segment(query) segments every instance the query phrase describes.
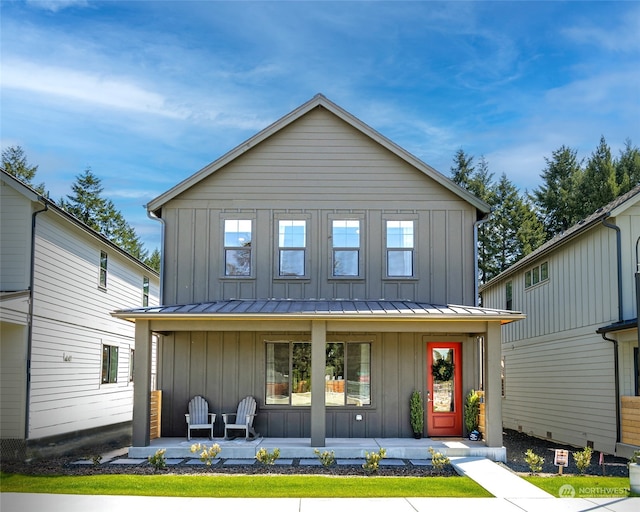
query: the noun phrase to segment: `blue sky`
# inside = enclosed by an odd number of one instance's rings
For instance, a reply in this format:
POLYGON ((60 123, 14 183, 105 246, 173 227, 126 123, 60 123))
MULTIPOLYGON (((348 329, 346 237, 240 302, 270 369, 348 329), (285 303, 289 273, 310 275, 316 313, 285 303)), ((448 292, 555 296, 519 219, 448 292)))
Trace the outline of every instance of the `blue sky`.
POLYGON ((458 148, 478 158, 483 154, 496 178, 503 172, 522 190, 538 187, 546 156, 564 144, 577 150, 580 157, 588 157, 604 135, 616 156, 627 138, 640 146, 640 2, 387 2, 101 1, 81 0, 1 1, 0 146, 22 145, 31 164, 40 165, 36 181, 45 183, 54 201, 68 194, 75 177, 88 167, 102 180, 105 191, 151 249, 159 245, 161 225, 147 218, 143 205, 314 96, 319 92, 447 176, 458 148))

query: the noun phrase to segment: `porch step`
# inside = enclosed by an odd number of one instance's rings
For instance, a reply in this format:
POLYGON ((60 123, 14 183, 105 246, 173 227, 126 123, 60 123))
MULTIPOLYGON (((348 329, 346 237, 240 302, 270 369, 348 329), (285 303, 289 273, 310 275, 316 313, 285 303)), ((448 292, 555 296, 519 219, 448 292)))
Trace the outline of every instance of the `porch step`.
POLYGON ((215 443, 221 447, 220 458, 227 459, 254 459, 258 450, 263 448, 271 452, 277 447, 280 451, 280 459, 316 459, 315 450, 333 452, 336 459, 364 459, 366 453, 376 452, 382 448, 386 450, 387 459, 431 460, 430 448, 449 457, 481 457, 500 462, 506 462, 506 449, 485 447, 484 443, 464 440, 446 440, 394 438, 374 438, 370 439, 354 438, 327 439, 324 447, 312 447, 309 438, 260 438, 248 441, 244 439, 226 440, 220 438, 210 439, 195 439, 188 441, 183 438, 161 438, 153 440, 148 447, 129 447, 128 457, 132 458, 145 458, 154 454, 159 449, 166 449, 166 458, 197 458, 197 454, 191 453, 191 446, 198 443, 208 447, 215 443))

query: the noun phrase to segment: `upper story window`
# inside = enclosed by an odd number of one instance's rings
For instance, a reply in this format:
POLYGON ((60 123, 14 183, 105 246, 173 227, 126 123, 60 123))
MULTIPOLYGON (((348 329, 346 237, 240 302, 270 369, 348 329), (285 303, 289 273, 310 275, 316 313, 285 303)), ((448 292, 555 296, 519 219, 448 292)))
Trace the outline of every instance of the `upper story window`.
POLYGON ((149 304, 149 279, 147 276, 143 276, 142 297, 142 306, 146 308, 149 304))
POLYGON ((333 259, 333 269, 332 274, 334 277, 355 276, 360 276, 360 246, 361 242, 360 231, 360 220, 354 219, 348 220, 332 220, 332 227, 333 259))
POLYGON ((100 262, 99 281, 99 285, 102 289, 107 287, 107 274, 108 256, 106 252, 102 251, 100 253, 100 262))
POLYGON ((279 276, 283 277, 292 276, 305 276, 306 242, 306 220, 279 220, 278 229, 279 265, 279 276))
POLYGON ((512 281, 508 281, 505 285, 505 292, 506 300, 505 309, 508 310, 512 310, 513 308, 513 285, 512 281))
POLYGON ((544 262, 539 265, 525 272, 525 289, 535 285, 548 279, 549 278, 548 267, 548 262, 544 262))
POLYGON ((386 241, 387 263, 387 276, 392 277, 410 277, 414 275, 414 221, 410 220, 386 220, 386 241))
POLYGON ((252 221, 248 219, 224 219, 224 246, 225 268, 225 276, 251 276, 252 248, 252 221))

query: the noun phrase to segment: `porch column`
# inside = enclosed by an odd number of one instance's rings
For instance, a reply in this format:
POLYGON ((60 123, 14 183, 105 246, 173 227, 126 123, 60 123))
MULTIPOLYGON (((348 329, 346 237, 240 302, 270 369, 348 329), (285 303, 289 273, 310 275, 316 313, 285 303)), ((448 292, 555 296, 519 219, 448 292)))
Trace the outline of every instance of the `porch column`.
POLYGON ((151 334, 148 320, 136 320, 135 327, 134 379, 133 418, 132 445, 136 447, 150 446, 150 402, 151 380, 151 334))
POLYGON ((310 413, 311 429, 311 447, 324 447, 326 435, 325 394, 326 341, 326 321, 312 321, 311 330, 311 342, 312 346, 311 359, 311 409, 310 413))
POLYGON ((485 431, 485 442, 488 447, 503 447, 502 430, 502 403, 501 380, 501 327, 499 322, 488 322, 487 331, 485 337, 485 362, 484 360, 485 372, 484 376, 485 384, 485 416, 486 420, 485 431))

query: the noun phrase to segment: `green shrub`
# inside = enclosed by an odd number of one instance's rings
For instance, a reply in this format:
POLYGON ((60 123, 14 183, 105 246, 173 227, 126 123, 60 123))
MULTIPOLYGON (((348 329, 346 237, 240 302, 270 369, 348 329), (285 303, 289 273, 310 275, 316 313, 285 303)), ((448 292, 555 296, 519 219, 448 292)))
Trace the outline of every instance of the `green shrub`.
POLYGON ((382 459, 386 457, 386 451, 383 447, 377 452, 365 452, 365 463, 361 466, 369 473, 376 473, 379 469, 379 464, 382 459))
POLYGON ((273 452, 269 453, 264 447, 258 450, 256 455, 256 459, 260 462, 265 465, 273 465, 280 455, 280 451, 279 448, 274 448, 273 452))
POLYGON ((208 466, 212 466, 212 461, 216 458, 221 451, 220 447, 217 443, 208 448, 204 445, 198 443, 192 445, 190 449, 191 453, 200 452, 200 460, 208 466))
POLYGON ((450 459, 446 456, 440 452, 436 452, 432 447, 429 447, 429 451, 432 457, 432 463, 433 467, 440 471, 450 464, 450 459))
POLYGON ((166 460, 165 455, 166 449, 158 449, 153 456, 148 456, 148 462, 154 467, 155 471, 160 471, 166 467, 166 460))
POLYGON ((532 449, 528 449, 525 453, 525 462, 529 465, 530 471, 533 474, 537 473, 541 471, 544 463, 544 458, 534 453, 532 449))
POLYGON ((578 470, 580 474, 584 474, 591 462, 592 448, 587 446, 581 451, 573 453, 573 457, 576 464, 578 470))
POLYGON ((314 452, 324 467, 332 466, 335 462, 335 456, 334 451, 329 452, 325 451, 321 453, 318 449, 315 449, 314 452))

